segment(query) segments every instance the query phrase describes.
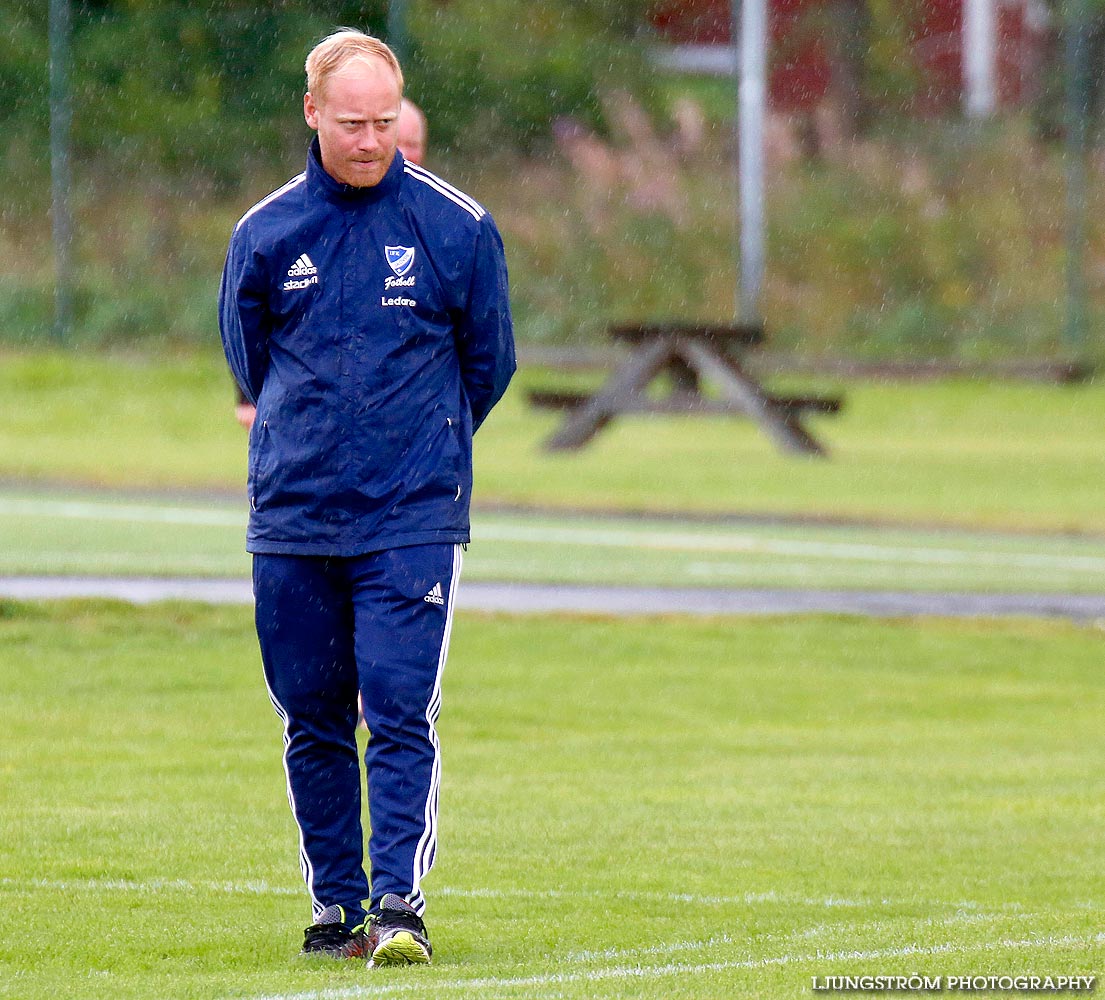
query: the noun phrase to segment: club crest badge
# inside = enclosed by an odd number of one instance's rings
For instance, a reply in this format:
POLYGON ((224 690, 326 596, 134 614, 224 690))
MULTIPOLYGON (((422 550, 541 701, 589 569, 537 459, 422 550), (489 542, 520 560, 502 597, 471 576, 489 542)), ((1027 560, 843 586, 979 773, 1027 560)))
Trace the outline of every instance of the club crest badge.
POLYGON ((408 273, 413 265, 415 253, 415 247, 385 246, 385 252, 386 260, 396 276, 403 277, 408 273))

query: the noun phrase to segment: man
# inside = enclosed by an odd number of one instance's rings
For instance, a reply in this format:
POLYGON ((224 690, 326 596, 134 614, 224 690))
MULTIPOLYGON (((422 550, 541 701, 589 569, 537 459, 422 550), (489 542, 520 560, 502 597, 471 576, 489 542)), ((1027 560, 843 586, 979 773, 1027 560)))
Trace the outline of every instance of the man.
POLYGON ((471 437, 508 386, 515 364, 503 245, 491 217, 471 198, 396 152, 403 76, 391 49, 371 36, 343 29, 320 42, 307 58, 306 122, 315 132, 305 171, 250 209, 233 230, 220 289, 220 327, 228 363, 257 416, 250 435, 248 487, 251 512, 246 548, 253 554, 257 629, 269 693, 283 724, 289 799, 300 834, 300 858, 315 917, 304 935, 303 953, 367 958, 372 966, 430 961, 421 882, 435 858, 440 761, 436 722, 461 557, 469 532, 471 437), (366 751, 371 887, 364 871, 359 765, 355 735, 359 691, 370 734, 366 751))
MULTIPOLYGON (((428 137, 428 127, 425 115, 414 102, 405 97, 401 100, 401 110, 398 125, 397 148, 407 162, 420 166, 424 161, 427 149, 428 137)), ((243 392, 238 387, 235 409, 235 416, 240 425, 247 430, 251 428, 256 416, 256 407, 247 400, 243 392)))
POLYGON ((404 97, 401 103, 401 111, 398 126, 398 135, 397 146, 406 161, 418 165, 422 165, 426 156, 428 137, 428 129, 425 115, 415 103, 404 97))

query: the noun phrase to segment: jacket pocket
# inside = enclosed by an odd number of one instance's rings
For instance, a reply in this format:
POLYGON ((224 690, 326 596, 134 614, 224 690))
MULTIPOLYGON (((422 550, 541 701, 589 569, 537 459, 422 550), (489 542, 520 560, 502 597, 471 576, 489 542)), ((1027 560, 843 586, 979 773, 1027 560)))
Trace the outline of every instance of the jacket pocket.
POLYGON ((440 423, 421 447, 413 451, 403 479, 403 490, 407 504, 425 504, 450 505, 461 501, 469 490, 471 480, 470 455, 462 440, 459 422, 456 417, 442 417, 440 423))
POLYGON ((259 511, 263 498, 263 491, 269 478, 266 473, 271 464, 271 439, 267 420, 260 420, 255 422, 250 441, 247 481, 247 486, 251 510, 259 511))

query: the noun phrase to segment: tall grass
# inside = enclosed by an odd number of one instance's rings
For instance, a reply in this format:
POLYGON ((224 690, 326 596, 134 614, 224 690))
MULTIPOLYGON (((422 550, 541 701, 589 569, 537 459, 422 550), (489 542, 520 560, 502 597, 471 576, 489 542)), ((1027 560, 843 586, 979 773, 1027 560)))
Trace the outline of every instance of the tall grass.
MULTIPOLYGON (((1087 344, 1065 343, 1064 163, 1058 150, 1036 141, 1027 122, 1014 118, 985 130, 934 122, 846 142, 827 129, 814 156, 799 142, 795 124, 780 117, 769 127, 768 256, 762 308, 774 347, 794 352, 875 357, 1036 358, 1101 355, 1105 289, 1105 204, 1095 191, 1087 208, 1089 244, 1086 258, 1091 334, 1087 344)), ((708 117, 691 101, 674 102, 670 120, 657 124, 627 99, 610 98, 607 114, 614 132, 600 137, 577 122, 558 122, 553 149, 541 159, 502 154, 476 163, 456 150, 430 164, 486 204, 502 228, 510 263, 518 337, 523 343, 590 344, 613 322, 671 319, 725 321, 733 316, 737 294, 737 217, 733 138, 728 122, 708 117)), ((299 161, 273 165, 234 195, 201 188, 171 192, 129 185, 126 178, 81 175, 76 200, 78 224, 75 344, 96 345, 165 340, 208 341, 214 337, 216 290, 228 233, 242 211, 301 167, 299 161)), ((0 281, 0 341, 41 342, 50 337, 53 269, 44 210, 0 219, 0 251, 9 265, 0 281)))
MULTIPOLYGON (((791 123, 775 118, 769 131, 768 248, 762 308, 774 347, 811 354, 914 358, 1052 357, 1101 351, 1098 335, 1085 345, 1065 344, 1064 166, 1057 152, 1034 141, 1025 122, 1009 121, 1000 128, 970 131, 941 125, 849 142, 827 136, 816 158, 803 153, 791 123)), ((717 124, 690 138, 678 129, 664 136, 634 120, 614 142, 574 136, 562 144, 567 162, 530 169, 514 184, 497 190, 498 211, 507 231, 516 281, 515 299, 525 337, 586 342, 611 321, 656 319, 725 320, 733 314, 737 285, 735 242, 738 225, 730 134, 717 124)), ((1087 264, 1092 316, 1099 322, 1105 252, 1097 197, 1086 211, 1091 235, 1087 264)))

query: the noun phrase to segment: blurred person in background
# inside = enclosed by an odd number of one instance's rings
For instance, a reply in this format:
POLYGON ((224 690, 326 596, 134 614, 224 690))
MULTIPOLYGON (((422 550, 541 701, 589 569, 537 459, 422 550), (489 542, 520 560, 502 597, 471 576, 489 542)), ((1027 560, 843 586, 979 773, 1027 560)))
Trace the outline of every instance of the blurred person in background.
POLYGON ((401 104, 397 148, 406 161, 421 166, 424 162, 428 146, 428 129, 426 117, 420 108, 412 101, 404 97, 401 104))
POLYGON ((315 132, 304 172, 248 210, 233 231, 219 293, 220 329, 228 364, 257 418, 250 434, 248 551, 252 552, 256 624, 268 693, 284 726, 284 765, 314 922, 304 931, 303 954, 367 959, 371 966, 427 963, 432 956, 421 884, 436 856, 440 753, 436 727, 462 553, 469 536, 473 434, 505 391, 516 365, 502 240, 490 215, 475 200, 397 152, 403 77, 398 61, 383 41, 344 28, 320 42, 307 58, 306 122, 315 132), (358 694, 370 734, 366 745, 370 880, 364 866, 360 765, 356 737, 358 694))
MULTIPOLYGON (((422 165, 426 155, 428 140, 428 127, 425 115, 415 102, 403 97, 398 126, 398 135, 397 148, 405 160, 417 165, 422 165)), ((251 429, 256 416, 256 409, 245 396, 240 387, 236 386, 237 394, 235 409, 235 416, 239 424, 247 430, 251 429)))

